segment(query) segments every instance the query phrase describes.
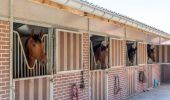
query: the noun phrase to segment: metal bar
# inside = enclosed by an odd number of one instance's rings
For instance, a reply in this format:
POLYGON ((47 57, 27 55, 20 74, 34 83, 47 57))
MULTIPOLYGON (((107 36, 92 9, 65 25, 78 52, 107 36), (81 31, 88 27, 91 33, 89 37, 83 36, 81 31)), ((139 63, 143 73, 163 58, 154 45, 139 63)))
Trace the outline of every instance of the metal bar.
POLYGON ((19 38, 17 38, 17 62, 18 60, 17 65, 17 76, 18 74, 17 78, 19 78, 20 77, 20 73, 19 68, 20 70, 19 66, 20 68, 19 63, 19 38))
POLYGON ((21 77, 23 77, 23 68, 22 64, 23 64, 22 58, 22 54, 21 47, 19 49, 20 54, 19 52, 20 61, 20 65, 21 71, 20 69, 21 77))
POLYGON ((10 99, 11 100, 15 100, 15 98, 13 99, 14 95, 12 94, 15 93, 14 91, 13 76, 13 0, 10 0, 9 3, 9 13, 10 17, 9 22, 10 20, 10 71, 9 69, 10 73, 9 75, 10 81, 10 94, 9 95, 10 97, 9 96, 10 99))

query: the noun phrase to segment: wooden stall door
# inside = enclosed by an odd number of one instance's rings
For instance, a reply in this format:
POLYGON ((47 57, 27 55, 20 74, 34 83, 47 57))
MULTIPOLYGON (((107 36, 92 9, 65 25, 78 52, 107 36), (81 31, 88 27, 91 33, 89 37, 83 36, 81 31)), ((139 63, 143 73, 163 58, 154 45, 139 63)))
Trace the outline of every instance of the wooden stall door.
POLYGON ((127 72, 128 84, 128 96, 132 96, 136 94, 137 90, 137 71, 135 67, 130 67, 126 68, 127 72))
POLYGON ((50 100, 50 79, 49 77, 45 77, 43 78, 30 79, 24 80, 15 80, 15 91, 13 100, 50 100))
POLYGON ((102 70, 95 70, 90 72, 91 76, 91 87, 90 85, 91 89, 91 100, 107 100, 107 76, 106 71, 102 70))

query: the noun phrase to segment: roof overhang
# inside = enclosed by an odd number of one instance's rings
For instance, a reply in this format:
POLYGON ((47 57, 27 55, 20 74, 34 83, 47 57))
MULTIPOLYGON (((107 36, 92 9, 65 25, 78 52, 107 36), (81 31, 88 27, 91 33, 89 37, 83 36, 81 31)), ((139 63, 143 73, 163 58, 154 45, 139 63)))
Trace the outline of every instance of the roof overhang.
POLYGON ((160 36, 160 37, 169 38, 170 38, 170 34, 169 34, 165 32, 148 25, 147 25, 143 23, 128 17, 115 12, 113 12, 109 10, 103 8, 95 5, 91 3, 85 1, 77 0, 32 0, 34 1, 38 1, 38 2, 47 4, 52 6, 55 7, 62 9, 70 10, 66 7, 70 7, 72 11, 71 12, 78 14, 81 16, 86 16, 95 18, 94 17, 93 15, 98 18, 104 20, 109 21, 107 22, 113 21, 114 23, 117 22, 122 25, 129 26, 143 31, 147 33, 149 33, 160 36), (58 4, 64 5, 65 7, 62 7, 59 5, 58 4))

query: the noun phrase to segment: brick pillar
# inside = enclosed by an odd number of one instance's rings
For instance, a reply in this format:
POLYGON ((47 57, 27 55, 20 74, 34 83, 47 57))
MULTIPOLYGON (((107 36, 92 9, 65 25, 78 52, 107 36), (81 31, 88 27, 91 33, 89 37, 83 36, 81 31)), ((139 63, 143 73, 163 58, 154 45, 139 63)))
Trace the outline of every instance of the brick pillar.
POLYGON ((10 34, 9 27, 9 22, 5 21, 1 21, 0 19, 0 100, 8 100, 9 98, 9 81, 10 81, 9 77, 9 73, 10 69, 9 71, 10 61, 9 63, 10 59, 10 39, 9 32, 10 34))

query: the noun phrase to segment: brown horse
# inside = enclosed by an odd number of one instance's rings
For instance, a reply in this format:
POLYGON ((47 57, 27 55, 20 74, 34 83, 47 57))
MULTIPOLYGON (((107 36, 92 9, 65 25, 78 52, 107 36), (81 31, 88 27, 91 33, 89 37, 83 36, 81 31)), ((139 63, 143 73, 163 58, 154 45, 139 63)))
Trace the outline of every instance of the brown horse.
POLYGON ((32 31, 31 34, 26 41, 25 45, 26 49, 25 47, 26 56, 28 61, 29 67, 28 65, 29 69, 34 67, 34 64, 37 59, 38 62, 39 60, 41 64, 45 64, 47 63, 47 59, 44 49, 44 44, 42 40, 41 39, 43 35, 43 33, 41 32, 38 34, 34 34, 34 31, 32 31))
POLYGON ((97 63, 97 67, 98 66, 103 69, 105 69, 106 68, 108 63, 106 62, 108 55, 108 50, 109 44, 105 44, 104 46, 101 42, 101 44, 99 44, 94 47, 94 51, 95 59, 97 63))
POLYGON ((154 61, 155 63, 155 49, 153 45, 147 44, 147 50, 148 60, 148 62, 150 58, 151 59, 153 63, 154 61))

